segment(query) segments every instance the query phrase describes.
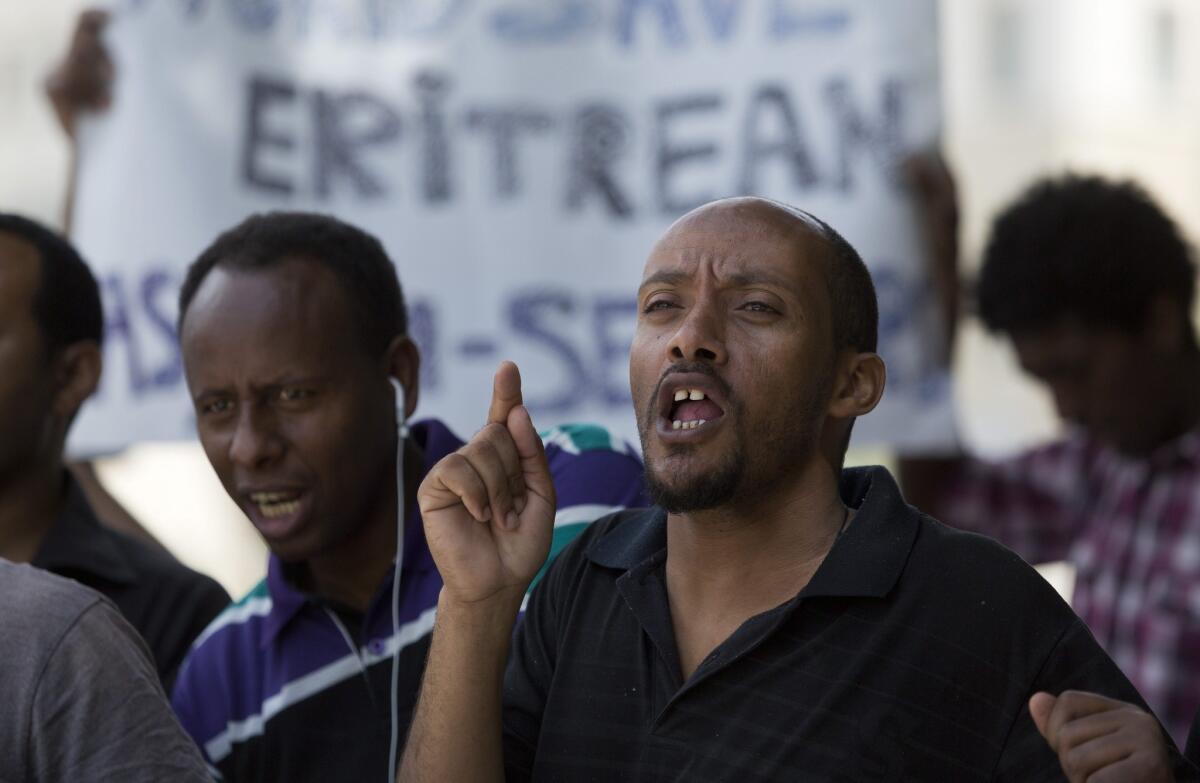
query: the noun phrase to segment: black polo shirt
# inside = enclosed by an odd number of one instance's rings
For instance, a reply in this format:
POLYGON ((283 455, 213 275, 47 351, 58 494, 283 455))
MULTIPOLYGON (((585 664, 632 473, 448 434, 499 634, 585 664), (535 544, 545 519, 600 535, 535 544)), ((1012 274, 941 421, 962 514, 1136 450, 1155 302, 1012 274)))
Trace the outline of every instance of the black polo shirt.
POLYGON ((230 602, 229 596, 217 582, 184 566, 167 552, 103 526, 97 519, 76 482, 64 471, 64 505, 32 561, 32 565, 74 580, 107 596, 145 640, 152 654, 165 690, 169 693, 177 670, 194 639, 230 602))
POLYGON ((1142 699, 1056 592, 1018 556, 987 538, 950 529, 906 505, 887 470, 873 468, 844 471, 840 493, 859 512, 806 587, 789 602, 748 620, 704 660, 687 682, 682 680, 665 584, 666 514, 660 509, 621 512, 599 521, 562 553, 532 596, 524 620, 517 629, 504 687, 506 766, 509 780, 765 781, 814 780, 1038 781, 1062 779, 1059 763, 1037 731, 1025 705, 1036 690, 1086 689, 1142 705, 1142 699))

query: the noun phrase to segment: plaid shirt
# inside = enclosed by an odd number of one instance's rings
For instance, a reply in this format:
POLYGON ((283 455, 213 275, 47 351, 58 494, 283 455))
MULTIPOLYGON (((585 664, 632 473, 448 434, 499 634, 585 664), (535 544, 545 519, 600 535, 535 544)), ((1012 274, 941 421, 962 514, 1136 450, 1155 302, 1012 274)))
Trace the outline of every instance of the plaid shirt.
POLYGON ((1131 459, 1078 434, 998 463, 971 461, 955 483, 940 510, 946 522, 994 537, 1032 563, 1065 560, 1074 565, 1077 573, 1072 605, 1099 641, 1151 705, 1181 748, 1200 703, 1200 433, 1197 429, 1159 448, 1147 457, 1131 459))

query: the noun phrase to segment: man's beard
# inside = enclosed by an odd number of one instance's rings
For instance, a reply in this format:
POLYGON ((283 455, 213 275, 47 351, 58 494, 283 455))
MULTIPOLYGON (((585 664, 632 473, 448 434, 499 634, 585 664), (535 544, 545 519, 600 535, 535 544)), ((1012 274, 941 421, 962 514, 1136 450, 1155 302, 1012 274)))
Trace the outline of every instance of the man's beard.
MULTIPOLYGON (((639 431, 643 446, 645 486, 652 502, 673 514, 709 510, 733 504, 741 498, 749 499, 768 493, 773 485, 801 466, 818 448, 822 417, 822 401, 828 397, 827 381, 807 390, 806 395, 794 401, 790 410, 783 412, 784 420, 792 422, 792 428, 765 425, 738 430, 731 446, 715 466, 702 470, 691 464, 688 456, 697 446, 675 446, 656 461, 652 457, 647 440, 653 429, 656 411, 647 405, 639 431), (747 453, 747 444, 757 444, 757 462, 752 465, 747 453)), ((731 426, 744 420, 744 412, 730 399, 731 426)))
MULTIPOLYGON (((647 491, 653 503, 672 513, 680 513, 707 510, 727 504, 736 496, 743 481, 746 464, 740 444, 712 471, 688 476, 680 475, 673 481, 659 474, 650 460, 645 462, 645 482, 647 491)), ((675 472, 683 475, 687 468, 675 472)))

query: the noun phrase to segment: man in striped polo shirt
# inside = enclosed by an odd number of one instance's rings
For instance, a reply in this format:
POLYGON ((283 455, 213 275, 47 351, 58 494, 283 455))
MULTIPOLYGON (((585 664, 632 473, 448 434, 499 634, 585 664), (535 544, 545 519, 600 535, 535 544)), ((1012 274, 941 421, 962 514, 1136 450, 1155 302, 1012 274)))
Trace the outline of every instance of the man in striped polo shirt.
MULTIPOLYGON (((224 486, 266 540, 271 552, 266 580, 215 620, 200 637, 180 672, 172 704, 216 775, 230 781, 385 780, 390 770, 392 657, 398 655, 396 736, 403 742, 426 655, 441 581, 428 550, 415 498, 416 487, 431 466, 463 445, 439 420, 414 423, 403 441, 404 525, 397 625, 393 627, 391 605, 397 537, 397 404, 390 378, 402 384, 404 417, 417 406, 419 354, 406 332, 405 308, 395 270, 377 239, 330 217, 296 212, 253 216, 217 239, 191 266, 181 291, 179 333, 201 444, 224 486)), ((544 435, 551 473, 560 493, 554 532, 560 546, 586 523, 612 510, 643 503, 640 459, 599 428, 565 426, 544 435)))
MULTIPOLYGON (((630 354, 630 379, 653 508, 612 514, 594 523, 559 555, 532 593, 524 619, 512 630, 526 586, 545 558, 554 514, 555 489, 511 364, 499 368, 486 428, 428 474, 418 494, 431 551, 445 581, 421 693, 405 751, 402 776, 407 781, 588 780, 689 781, 1026 781, 1060 779, 1060 762, 1031 717, 1030 704, 1044 710, 1046 695, 1080 688, 1144 706, 1134 689, 1053 589, 1014 554, 989 539, 948 528, 906 504, 885 468, 841 469, 853 421, 875 408, 886 376, 876 347, 877 305, 871 278, 857 253, 835 230, 808 214, 767 200, 744 198, 707 204, 678 220, 651 251, 638 294, 639 318, 630 354)), ((1172 746, 1169 759, 1181 780, 1195 777, 1172 746)))

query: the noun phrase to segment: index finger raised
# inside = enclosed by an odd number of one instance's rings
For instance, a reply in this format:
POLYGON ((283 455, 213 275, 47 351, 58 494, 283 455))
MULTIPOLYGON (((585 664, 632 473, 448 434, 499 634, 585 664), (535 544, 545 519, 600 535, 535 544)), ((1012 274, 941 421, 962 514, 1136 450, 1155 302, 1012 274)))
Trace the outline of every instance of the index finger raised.
POLYGON ((522 404, 521 381, 519 371, 515 363, 508 361, 503 361, 497 369, 494 379, 493 392, 487 419, 488 424, 495 423, 505 425, 511 410, 522 404))

